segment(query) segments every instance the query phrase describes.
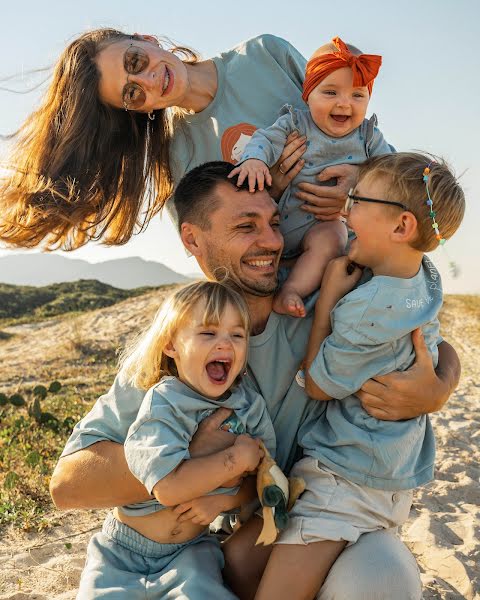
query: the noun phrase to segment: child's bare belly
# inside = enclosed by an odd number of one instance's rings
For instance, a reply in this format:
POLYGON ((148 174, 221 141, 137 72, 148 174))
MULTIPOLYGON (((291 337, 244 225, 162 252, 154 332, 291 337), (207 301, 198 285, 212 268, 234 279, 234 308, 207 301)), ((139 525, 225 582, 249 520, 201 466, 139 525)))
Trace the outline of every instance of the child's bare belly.
POLYGON ((148 515, 136 517, 125 515, 120 509, 114 508, 114 515, 117 520, 127 525, 138 532, 142 535, 158 543, 182 543, 187 541, 196 537, 207 528, 203 525, 195 525, 191 521, 179 522, 176 515, 171 508, 166 508, 162 510, 148 515))

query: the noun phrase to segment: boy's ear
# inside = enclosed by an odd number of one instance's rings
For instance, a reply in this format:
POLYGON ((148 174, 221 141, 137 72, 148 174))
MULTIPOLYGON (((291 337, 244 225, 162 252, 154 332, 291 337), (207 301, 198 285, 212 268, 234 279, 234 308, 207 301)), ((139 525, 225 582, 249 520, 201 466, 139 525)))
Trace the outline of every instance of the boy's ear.
POLYGON ((163 348, 163 353, 169 357, 175 359, 178 355, 177 351, 176 351, 172 341, 169 341, 167 345, 163 348))
POLYGON ((408 211, 405 211, 400 215, 395 228, 391 235, 392 235, 392 241, 399 243, 404 243, 413 241, 417 237, 418 231, 418 225, 417 220, 414 214, 408 211))

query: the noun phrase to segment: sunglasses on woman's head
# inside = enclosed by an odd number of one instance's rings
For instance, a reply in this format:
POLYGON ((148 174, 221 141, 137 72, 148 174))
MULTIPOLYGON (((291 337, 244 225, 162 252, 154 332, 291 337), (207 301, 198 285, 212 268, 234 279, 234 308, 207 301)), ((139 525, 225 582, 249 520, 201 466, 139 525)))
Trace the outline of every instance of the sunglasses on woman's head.
POLYGON ((149 66, 149 56, 143 48, 131 44, 125 51, 123 62, 125 70, 127 74, 127 82, 122 91, 122 100, 125 110, 138 110, 143 106, 146 100, 146 94, 141 86, 128 80, 128 75, 135 75, 144 71, 149 66))
POLYGON ((398 202, 371 198, 358 196, 353 194, 354 189, 352 187, 349 191, 344 207, 344 212, 349 213, 351 209, 356 202, 364 202, 377 203, 396 206, 408 211, 409 208, 403 204, 398 202))

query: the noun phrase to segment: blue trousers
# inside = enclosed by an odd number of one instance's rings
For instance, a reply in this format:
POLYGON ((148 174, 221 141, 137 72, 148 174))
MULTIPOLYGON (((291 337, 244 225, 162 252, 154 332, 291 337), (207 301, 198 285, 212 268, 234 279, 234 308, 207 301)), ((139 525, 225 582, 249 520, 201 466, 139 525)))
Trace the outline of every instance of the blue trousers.
POLYGON ((106 519, 101 532, 94 535, 88 544, 86 565, 81 577, 77 600, 91 600, 99 598, 114 600, 234 600, 237 598, 223 585, 222 572, 224 561, 219 542, 207 533, 201 535, 185 543, 177 544, 160 544, 145 537, 126 525, 119 522, 110 514, 106 519))

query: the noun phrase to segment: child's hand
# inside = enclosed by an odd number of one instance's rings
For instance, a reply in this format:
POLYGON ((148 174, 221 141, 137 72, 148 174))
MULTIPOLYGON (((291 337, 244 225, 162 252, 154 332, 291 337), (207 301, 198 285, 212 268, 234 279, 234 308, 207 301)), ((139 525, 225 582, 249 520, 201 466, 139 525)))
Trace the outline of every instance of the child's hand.
POLYGON ((177 522, 190 521, 195 524, 208 526, 220 513, 229 509, 230 499, 224 494, 218 494, 200 497, 181 504, 177 506, 173 509, 173 513, 177 515, 177 522))
POLYGON ((353 289, 360 279, 363 270, 357 265, 351 262, 347 256, 341 256, 330 261, 327 266, 322 280, 321 289, 321 294, 324 298, 328 297, 333 305, 346 294, 353 289))
POLYGON ((235 452, 235 459, 240 462, 240 467, 243 472, 251 472, 255 470, 263 457, 264 453, 260 445, 260 439, 253 438, 246 434, 242 434, 237 436, 233 449, 235 452))
POLYGON ((259 191, 263 191, 265 183, 269 186, 272 184, 272 178, 268 166, 263 161, 256 159, 248 159, 238 167, 231 171, 228 177, 231 178, 238 174, 237 186, 241 186, 243 184, 244 180, 248 178, 249 190, 251 192, 255 192, 256 186, 259 191))

